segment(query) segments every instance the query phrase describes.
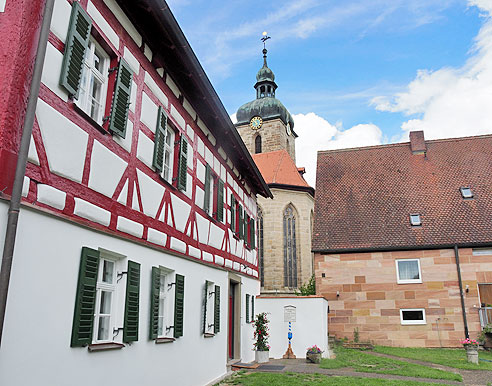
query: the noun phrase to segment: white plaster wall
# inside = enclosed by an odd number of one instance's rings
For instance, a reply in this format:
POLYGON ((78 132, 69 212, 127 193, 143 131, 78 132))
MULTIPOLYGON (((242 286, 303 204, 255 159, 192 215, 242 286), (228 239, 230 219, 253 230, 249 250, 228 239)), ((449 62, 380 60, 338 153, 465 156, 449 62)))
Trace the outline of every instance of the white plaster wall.
MULTIPOLYGON (((4 334, 0 354, 0 385, 28 385, 32 384, 86 386, 88 378, 79 374, 90 374, 90 384, 105 386, 135 384, 145 385, 160 384, 199 386, 206 384, 226 373, 228 325, 228 272, 207 266, 135 243, 91 230, 44 214, 31 209, 21 208, 16 247, 8 300, 4 334), (74 305, 81 250, 82 246, 102 248, 122 254, 141 264, 139 341, 120 350, 89 353, 87 348, 70 348, 70 340, 74 305), (168 267, 185 276, 184 336, 169 344, 156 345, 148 336, 151 267, 158 265, 168 267), (202 292, 204 280, 209 280, 221 286, 221 332, 212 338, 204 338, 202 334, 202 292)), ((253 361, 252 340, 252 329, 242 323, 242 360, 253 361)), ((244 301, 244 293, 259 294, 259 281, 242 276, 241 295, 244 301)), ((4 234, 7 204, 0 201, 0 235, 4 234)), ((241 321, 244 321, 244 304, 241 308, 241 321)))
POLYGON ((295 297, 256 298, 255 313, 268 312, 270 335, 269 341, 270 347, 270 358, 282 358, 288 347, 288 323, 284 321, 284 306, 292 305, 296 307, 296 322, 292 323, 292 349, 297 358, 305 358, 306 349, 311 346, 316 345, 324 351, 323 356, 327 358, 328 352, 328 322, 327 320, 328 304, 327 300, 321 297, 295 297))
MULTIPOLYGON (((243 277, 241 285, 241 360, 244 362, 252 362, 255 358, 255 354, 253 348, 254 339, 253 335, 254 329, 252 323, 246 323, 246 293, 256 297, 259 295, 260 289, 260 282, 257 280, 243 277)), ((255 298, 255 314, 258 313, 257 303, 255 298)), ((251 304, 250 306, 250 318, 251 316, 251 304)))
MULTIPOLYGON (((4 252, 3 251, 5 236, 6 226, 8 214, 8 209, 9 205, 7 201, 0 200, 0 251, 4 252)), ((3 253, 0 253, 0 267, 1 265, 3 253)))

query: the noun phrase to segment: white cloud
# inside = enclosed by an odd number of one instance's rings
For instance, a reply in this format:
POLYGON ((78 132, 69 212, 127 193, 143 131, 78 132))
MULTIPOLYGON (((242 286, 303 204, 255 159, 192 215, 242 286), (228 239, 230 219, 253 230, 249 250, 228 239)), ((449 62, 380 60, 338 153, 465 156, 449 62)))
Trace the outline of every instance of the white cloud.
POLYGON ((468 5, 479 7, 484 13, 485 21, 479 33, 475 39, 475 45, 471 55, 463 67, 457 68, 443 68, 436 71, 419 70, 415 79, 408 86, 405 92, 396 94, 392 97, 385 96, 373 98, 372 102, 379 111, 400 112, 412 118, 401 125, 402 131, 401 140, 407 140, 409 130, 424 130, 426 138, 439 138, 486 134, 492 133, 492 17, 492 0, 469 0, 468 5))
POLYGON ((311 186, 315 187, 315 182, 317 155, 317 150, 324 150, 376 145, 381 144, 383 140, 383 136, 381 131, 375 124, 359 124, 344 131, 340 124, 333 125, 323 118, 312 112, 305 114, 297 114, 293 116, 295 124, 295 131, 299 136, 296 140, 296 165, 307 168, 304 177, 311 186))

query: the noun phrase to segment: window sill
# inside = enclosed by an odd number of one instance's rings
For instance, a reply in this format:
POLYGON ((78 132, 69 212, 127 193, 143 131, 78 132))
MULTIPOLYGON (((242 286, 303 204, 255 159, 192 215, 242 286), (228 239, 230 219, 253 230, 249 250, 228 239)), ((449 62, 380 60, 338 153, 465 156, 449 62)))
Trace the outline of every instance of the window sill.
POLYGON ((403 281, 397 281, 397 284, 422 284, 422 280, 415 280, 409 281, 405 280, 403 281))
POLYGON ((90 344, 88 347, 89 352, 104 351, 110 350, 121 349, 125 347, 125 345, 123 344, 112 342, 108 342, 110 343, 102 343, 90 344))
POLYGON ((158 338, 155 340, 155 344, 171 343, 175 341, 176 340, 175 338, 163 337, 162 338, 158 338))
POLYGON ((76 111, 78 113, 86 120, 95 128, 104 134, 109 134, 109 131, 103 128, 102 125, 97 122, 83 110, 77 105, 75 101, 73 103, 74 108, 76 111))
POLYGON ((211 333, 204 333, 204 337, 206 338, 210 338, 215 336, 215 334, 211 333))

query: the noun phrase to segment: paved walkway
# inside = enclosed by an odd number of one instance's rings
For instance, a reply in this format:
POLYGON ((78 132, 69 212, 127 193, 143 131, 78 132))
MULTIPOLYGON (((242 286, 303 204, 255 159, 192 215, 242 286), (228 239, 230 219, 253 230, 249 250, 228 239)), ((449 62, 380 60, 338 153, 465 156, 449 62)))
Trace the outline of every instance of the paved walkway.
POLYGON ((286 366, 281 370, 262 370, 261 367, 254 369, 244 369, 247 371, 272 372, 318 373, 330 376, 347 376, 352 377, 375 378, 391 380, 403 380, 432 383, 437 384, 471 386, 484 386, 492 381, 492 371, 470 370, 463 370, 444 366, 427 362, 420 361, 365 351, 368 353, 378 356, 382 356, 431 367, 453 372, 461 374, 463 378, 463 382, 415 377, 410 377, 394 375, 356 372, 352 368, 336 369, 322 369, 316 364, 309 363, 304 359, 272 359, 267 365, 286 366))

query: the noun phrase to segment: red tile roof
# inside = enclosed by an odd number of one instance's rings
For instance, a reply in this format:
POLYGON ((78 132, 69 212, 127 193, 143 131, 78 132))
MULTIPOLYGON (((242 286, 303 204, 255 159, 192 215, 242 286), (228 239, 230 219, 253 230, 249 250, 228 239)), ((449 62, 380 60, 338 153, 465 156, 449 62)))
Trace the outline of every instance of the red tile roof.
POLYGON ((425 154, 412 154, 410 143, 406 143, 342 150, 318 152, 313 245, 313 251, 330 251, 356 249, 396 249, 458 244, 465 245, 492 243, 492 135, 472 137, 426 141, 425 154), (412 227, 409 220, 409 214, 421 214, 422 226, 412 227), (474 199, 463 199, 459 187, 471 187, 474 199))
POLYGON ((264 153, 254 154, 253 158, 267 184, 274 184, 294 186, 309 188, 311 188, 301 175, 293 160, 285 149, 264 153))

